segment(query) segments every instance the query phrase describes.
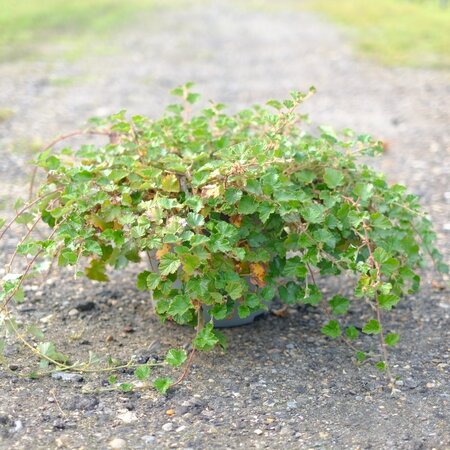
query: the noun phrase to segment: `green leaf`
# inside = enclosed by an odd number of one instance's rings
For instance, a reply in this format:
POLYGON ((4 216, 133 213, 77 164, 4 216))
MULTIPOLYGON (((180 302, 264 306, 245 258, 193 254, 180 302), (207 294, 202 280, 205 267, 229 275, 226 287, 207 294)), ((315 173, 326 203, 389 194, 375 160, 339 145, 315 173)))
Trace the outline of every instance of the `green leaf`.
POLYGON ((227 203, 234 204, 238 202, 241 199, 242 195, 242 191, 232 188, 230 188, 225 191, 225 201, 226 199, 227 203))
POLYGON ((181 264, 181 262, 175 254, 171 253, 167 253, 161 257, 159 264, 159 268, 161 275, 166 276, 170 274, 175 273, 181 264))
POLYGON ((332 309, 333 314, 338 315, 344 314, 347 313, 350 303, 350 302, 347 298, 337 295, 335 295, 329 302, 330 305, 332 309))
POLYGON ((325 169, 324 180, 325 182, 330 189, 333 189, 343 184, 344 178, 344 174, 340 171, 331 168, 327 168, 325 169))
POLYGON ((199 331, 193 342, 193 346, 199 350, 208 351, 212 349, 219 341, 213 330, 213 323, 208 323, 199 331))
POLYGON ((185 350, 174 349, 170 349, 167 354, 165 360, 166 362, 175 367, 177 367, 181 365, 185 362, 187 358, 187 354, 185 350))
POLYGON ((244 318, 248 317, 251 313, 251 312, 250 308, 246 305, 245 304, 241 304, 238 308, 238 314, 240 318, 244 318))
POLYGON ((303 298, 299 298, 298 300, 303 303, 305 304, 309 304, 315 306, 319 304, 322 299, 323 295, 322 293, 316 285, 310 285, 305 288, 305 289, 303 298))
POLYGON ((389 294, 379 294, 378 297, 378 303, 380 307, 386 310, 391 310, 393 306, 395 306, 400 300, 399 296, 396 295, 391 293, 387 293, 389 294))
POLYGON ((108 174, 108 179, 113 180, 111 181, 117 182, 121 180, 129 175, 129 172, 125 170, 119 169, 114 169, 116 170, 111 170, 109 176, 108 174))
POLYGON ((373 319, 368 322, 367 322, 365 326, 363 327, 362 332, 366 334, 379 334, 381 331, 381 326, 379 322, 377 320, 373 319))
POLYGON ((123 392, 125 393, 130 392, 133 390, 133 384, 129 383, 122 383, 119 385, 119 389, 123 392))
POLYGON ((44 339, 44 334, 37 326, 32 324, 27 327, 27 332, 34 337, 40 340, 44 339))
POLYGON ((375 366, 379 371, 384 372, 386 370, 386 366, 387 367, 385 362, 384 361, 380 361, 376 363, 375 366))
POLYGON ((326 325, 321 328, 322 333, 329 337, 333 339, 338 338, 341 334, 341 329, 339 323, 335 320, 330 320, 326 325))
POLYGON ((169 175, 165 175, 162 179, 162 187, 164 191, 169 192, 179 192, 180 190, 180 184, 178 179, 176 175, 174 174, 167 174, 169 175))
POLYGON ((300 257, 296 256, 287 260, 283 271, 284 275, 290 277, 294 277, 304 279, 308 271, 308 270, 305 264, 300 257))
POLYGON ((148 288, 147 283, 147 278, 150 273, 149 271, 145 271, 138 274, 137 279, 137 288, 140 290, 145 290, 148 288))
POLYGON ((186 101, 191 104, 193 104, 197 102, 200 98, 201 97, 200 94, 196 93, 188 93, 187 98, 186 96, 186 101))
POLYGON ((226 318, 229 313, 229 312, 228 308, 226 304, 216 304, 210 309, 209 309, 208 313, 214 318, 218 320, 221 320, 226 318))
POLYGON ((347 338, 351 340, 355 340, 358 338, 359 334, 359 333, 358 329, 354 326, 348 326, 345 331, 347 338))
POLYGON ((239 200, 238 207, 238 212, 241 214, 252 214, 257 210, 259 205, 258 204, 253 197, 246 195, 245 195, 239 200))
POLYGON ((157 391, 161 393, 161 394, 165 394, 173 383, 172 379, 170 378, 158 378, 154 381, 153 385, 157 391))
POLYGON ((398 343, 400 338, 398 334, 394 333, 390 333, 385 336, 385 343, 389 346, 394 346, 398 343))
POLYGON ((77 253, 73 251, 66 249, 62 251, 60 255, 59 262, 62 265, 73 265, 77 263, 78 257, 77 253))
POLYGON ((110 280, 109 279, 105 272, 106 271, 105 262, 98 260, 93 259, 91 262, 90 266, 85 269, 86 276, 90 279, 93 280, 105 282, 110 280))
POLYGON ((26 212, 24 212, 17 217, 15 221, 19 224, 27 224, 33 221, 34 217, 34 215, 30 213, 26 212))
POLYGON ((374 260, 380 264, 382 264, 388 260, 390 256, 388 252, 382 248, 380 247, 378 247, 374 250, 373 255, 374 260))
POLYGON ((192 212, 187 215, 187 221, 188 225, 194 228, 202 226, 205 222, 204 218, 202 215, 195 213, 192 212))
POLYGON ((146 364, 138 366, 134 372, 134 374, 140 381, 144 381, 148 379, 150 375, 151 371, 151 369, 149 365, 144 365, 146 364))
POLYGON ((390 221, 387 217, 382 214, 377 212, 370 215, 370 223, 373 227, 381 229, 389 229, 393 226, 392 225, 390 221))
POLYGON ((313 204, 307 207, 306 207, 301 210, 301 213, 305 221, 313 224, 317 224, 322 223, 325 219, 325 208, 322 206, 318 204, 313 204))
POLYGON ((365 361, 367 357, 366 353, 361 351, 357 351, 355 355, 357 360, 357 361, 361 362, 365 361))
POLYGON ((146 280, 146 285, 149 290, 155 290, 159 285, 161 281, 159 274, 151 272, 152 273, 148 273, 146 280))
POLYGON ((235 300, 239 298, 243 295, 243 286, 241 282, 237 281, 230 281, 226 284, 225 288, 226 292, 227 292, 231 299, 235 300))
POLYGON ((169 315, 176 316, 182 316, 193 306, 188 295, 181 294, 176 296, 170 301, 170 305, 168 311, 169 315))

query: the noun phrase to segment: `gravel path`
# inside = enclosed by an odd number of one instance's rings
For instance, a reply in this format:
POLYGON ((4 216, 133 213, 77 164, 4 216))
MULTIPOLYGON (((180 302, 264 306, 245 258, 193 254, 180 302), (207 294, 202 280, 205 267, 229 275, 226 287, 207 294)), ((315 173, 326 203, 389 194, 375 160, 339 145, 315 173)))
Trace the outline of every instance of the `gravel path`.
MULTIPOLYGON (((396 326, 403 339, 390 360, 399 378, 397 395, 391 395, 379 373, 366 366, 358 367, 352 361, 350 351, 320 336, 319 327, 326 319, 312 308, 291 309, 287 318, 268 316, 250 326, 225 331, 230 343, 229 352, 199 355, 187 381, 166 398, 151 392, 128 394, 110 393, 82 394, 83 389, 98 388, 106 377, 94 376, 75 382, 52 379, 33 381, 22 377, 30 366, 29 356, 13 344, 6 350, 18 368, 0 370, 0 449, 46 449, 171 448, 190 449, 280 448, 450 449, 449 327, 450 303, 448 288, 437 289, 431 272, 426 272, 422 293, 405 301, 386 323, 396 326)), ((0 185, 3 204, 10 204, 27 179, 27 148, 32 141, 43 141, 81 126, 86 118, 127 109, 132 113, 157 115, 168 101, 167 91, 176 85, 193 79, 206 97, 225 102, 234 109, 271 98, 285 97, 290 90, 316 86, 319 92, 305 107, 315 121, 370 132, 388 143, 387 153, 375 163, 394 182, 405 182, 418 195, 434 219, 441 248, 449 261, 450 205, 450 73, 421 70, 382 68, 356 58, 341 32, 318 17, 301 11, 255 11, 242 7, 246 3, 214 0, 175 11, 160 10, 113 39, 111 55, 89 55, 76 62, 18 62, 0 64, 0 108, 12 108, 16 115, 0 124, 0 185)), ((132 355, 160 357, 168 347, 189 342, 190 329, 160 324, 150 311, 146 295, 135 290, 131 275, 106 285, 70 280, 63 273, 28 293, 30 300, 21 311, 22 320, 39 322, 67 353, 83 357, 89 350, 122 358, 132 355), (91 300, 95 308, 80 313, 75 307, 91 300)), ((324 280, 325 287, 331 293, 336 286, 324 280)), ((345 279, 338 289, 346 290, 345 279)))

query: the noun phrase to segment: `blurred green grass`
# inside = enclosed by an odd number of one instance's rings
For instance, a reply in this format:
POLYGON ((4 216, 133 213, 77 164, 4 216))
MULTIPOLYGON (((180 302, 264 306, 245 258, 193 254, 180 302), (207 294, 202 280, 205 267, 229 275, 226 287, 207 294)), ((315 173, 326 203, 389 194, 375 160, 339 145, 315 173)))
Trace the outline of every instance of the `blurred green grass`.
POLYGON ((450 1, 447 8, 440 7, 441 2, 436 0, 310 0, 305 4, 308 8, 321 13, 354 31, 357 47, 361 52, 386 65, 403 65, 417 67, 450 68, 450 1))
POLYGON ((130 21, 133 17, 150 11, 159 6, 173 4, 177 2, 172 0, 165 2, 158 0, 1 0, 0 11, 0 60, 21 58, 39 53, 39 50, 54 44, 75 44, 81 40, 86 42, 86 38, 95 46, 95 40, 103 38, 120 26, 130 21))

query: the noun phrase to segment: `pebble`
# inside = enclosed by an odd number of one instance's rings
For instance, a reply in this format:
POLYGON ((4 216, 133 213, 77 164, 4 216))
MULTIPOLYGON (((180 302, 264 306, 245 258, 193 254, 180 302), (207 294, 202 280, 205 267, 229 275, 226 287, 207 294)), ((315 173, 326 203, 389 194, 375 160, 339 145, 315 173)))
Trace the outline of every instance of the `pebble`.
POLYGON ((292 400, 287 402, 287 408, 289 409, 293 409, 297 408, 297 402, 294 400, 292 400))
POLYGON ((85 301, 87 302, 82 302, 78 303, 75 307, 75 309, 81 312, 84 312, 89 311, 95 308, 96 304, 92 301, 85 301))
POLYGON ((76 373, 60 372, 56 372, 51 375, 54 379, 58 380, 74 382, 82 382, 84 378, 80 375, 76 373))
POLYGON ((74 317, 78 315, 79 313, 79 311, 75 308, 71 309, 68 313, 69 318, 70 317, 74 317))
POLYGON ((179 433, 185 430, 187 428, 185 427, 187 426, 183 425, 179 427, 175 430, 178 434, 179 433))
POLYGON ((111 449, 122 449, 126 448, 127 444, 125 440, 120 438, 114 438, 108 444, 111 449))
POLYGON ((171 422, 167 422, 169 423, 165 423, 162 427, 162 430, 166 432, 171 432, 173 429, 173 424, 171 422))
POLYGON ((264 432, 260 429, 255 429, 254 432, 255 434, 260 435, 264 432))
POLYGON ((17 364, 11 364, 8 366, 11 371, 17 371, 19 367, 17 364))
POLYGON ((156 441, 156 437, 152 435, 145 435, 140 438, 145 442, 143 443, 150 444, 154 444, 156 441))
POLYGON ((65 421, 62 419, 56 419, 53 423, 53 430, 56 431, 65 429, 66 427, 65 421))

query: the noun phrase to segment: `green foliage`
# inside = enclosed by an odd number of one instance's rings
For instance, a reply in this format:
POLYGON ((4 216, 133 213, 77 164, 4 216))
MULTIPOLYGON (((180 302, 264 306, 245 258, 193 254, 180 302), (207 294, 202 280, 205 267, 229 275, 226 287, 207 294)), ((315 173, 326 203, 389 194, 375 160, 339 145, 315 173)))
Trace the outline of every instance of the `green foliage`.
MULTIPOLYGON (((357 327, 347 324, 345 318, 355 298, 364 298, 376 311, 393 309, 403 296, 418 290, 420 280, 417 274, 428 252, 442 270, 446 268, 439 253, 433 246, 435 236, 430 222, 421 211, 417 198, 400 185, 390 186, 381 175, 357 161, 358 155, 372 155, 381 152, 381 145, 366 136, 347 133, 343 137, 328 127, 321 127, 318 134, 310 134, 301 129, 295 109, 311 94, 294 93, 284 102, 270 101, 267 108, 259 106, 230 115, 224 114, 223 105, 212 104, 189 119, 187 104, 198 102, 198 95, 191 92, 192 83, 174 89, 182 104, 169 106, 167 113, 156 121, 137 115, 127 119, 124 111, 104 119, 95 119, 86 133, 108 135, 111 140, 103 145, 84 145, 76 149, 67 148, 58 156, 46 151, 36 157, 35 164, 46 172, 46 179, 32 204, 18 203, 16 222, 31 223, 39 219, 52 230, 46 238, 28 236, 19 245, 16 257, 35 255, 35 260, 54 259, 62 266, 73 266, 75 271, 97 281, 107 281, 112 269, 120 271, 146 254, 150 265, 136 277, 138 289, 151 291, 159 318, 198 327, 193 342, 194 349, 206 351, 226 344, 224 335, 214 329, 213 321, 201 326, 202 310, 207 307, 212 317, 222 319, 237 311, 241 318, 260 310, 275 297, 290 305, 303 304, 320 306, 323 295, 313 275, 353 274, 356 278, 353 295, 335 295, 324 305, 335 317, 321 329, 330 338, 356 341, 360 335, 357 327)), ((31 272, 12 273, 8 270, 1 281, 0 300, 4 308, 15 295, 21 296, 21 283, 31 272)), ((352 317, 366 335, 379 335, 382 347, 395 345, 399 337, 393 333, 384 336, 381 324, 375 318, 364 324, 362 318, 352 317)), ((187 360, 185 351, 171 350, 164 361, 170 366, 179 366, 187 360)), ((48 344, 40 344, 41 354, 62 363, 65 357, 48 344)), ((150 366, 136 367, 135 375, 143 383, 150 375, 150 366)), ((161 377, 154 384, 163 393, 173 382, 161 377)))

